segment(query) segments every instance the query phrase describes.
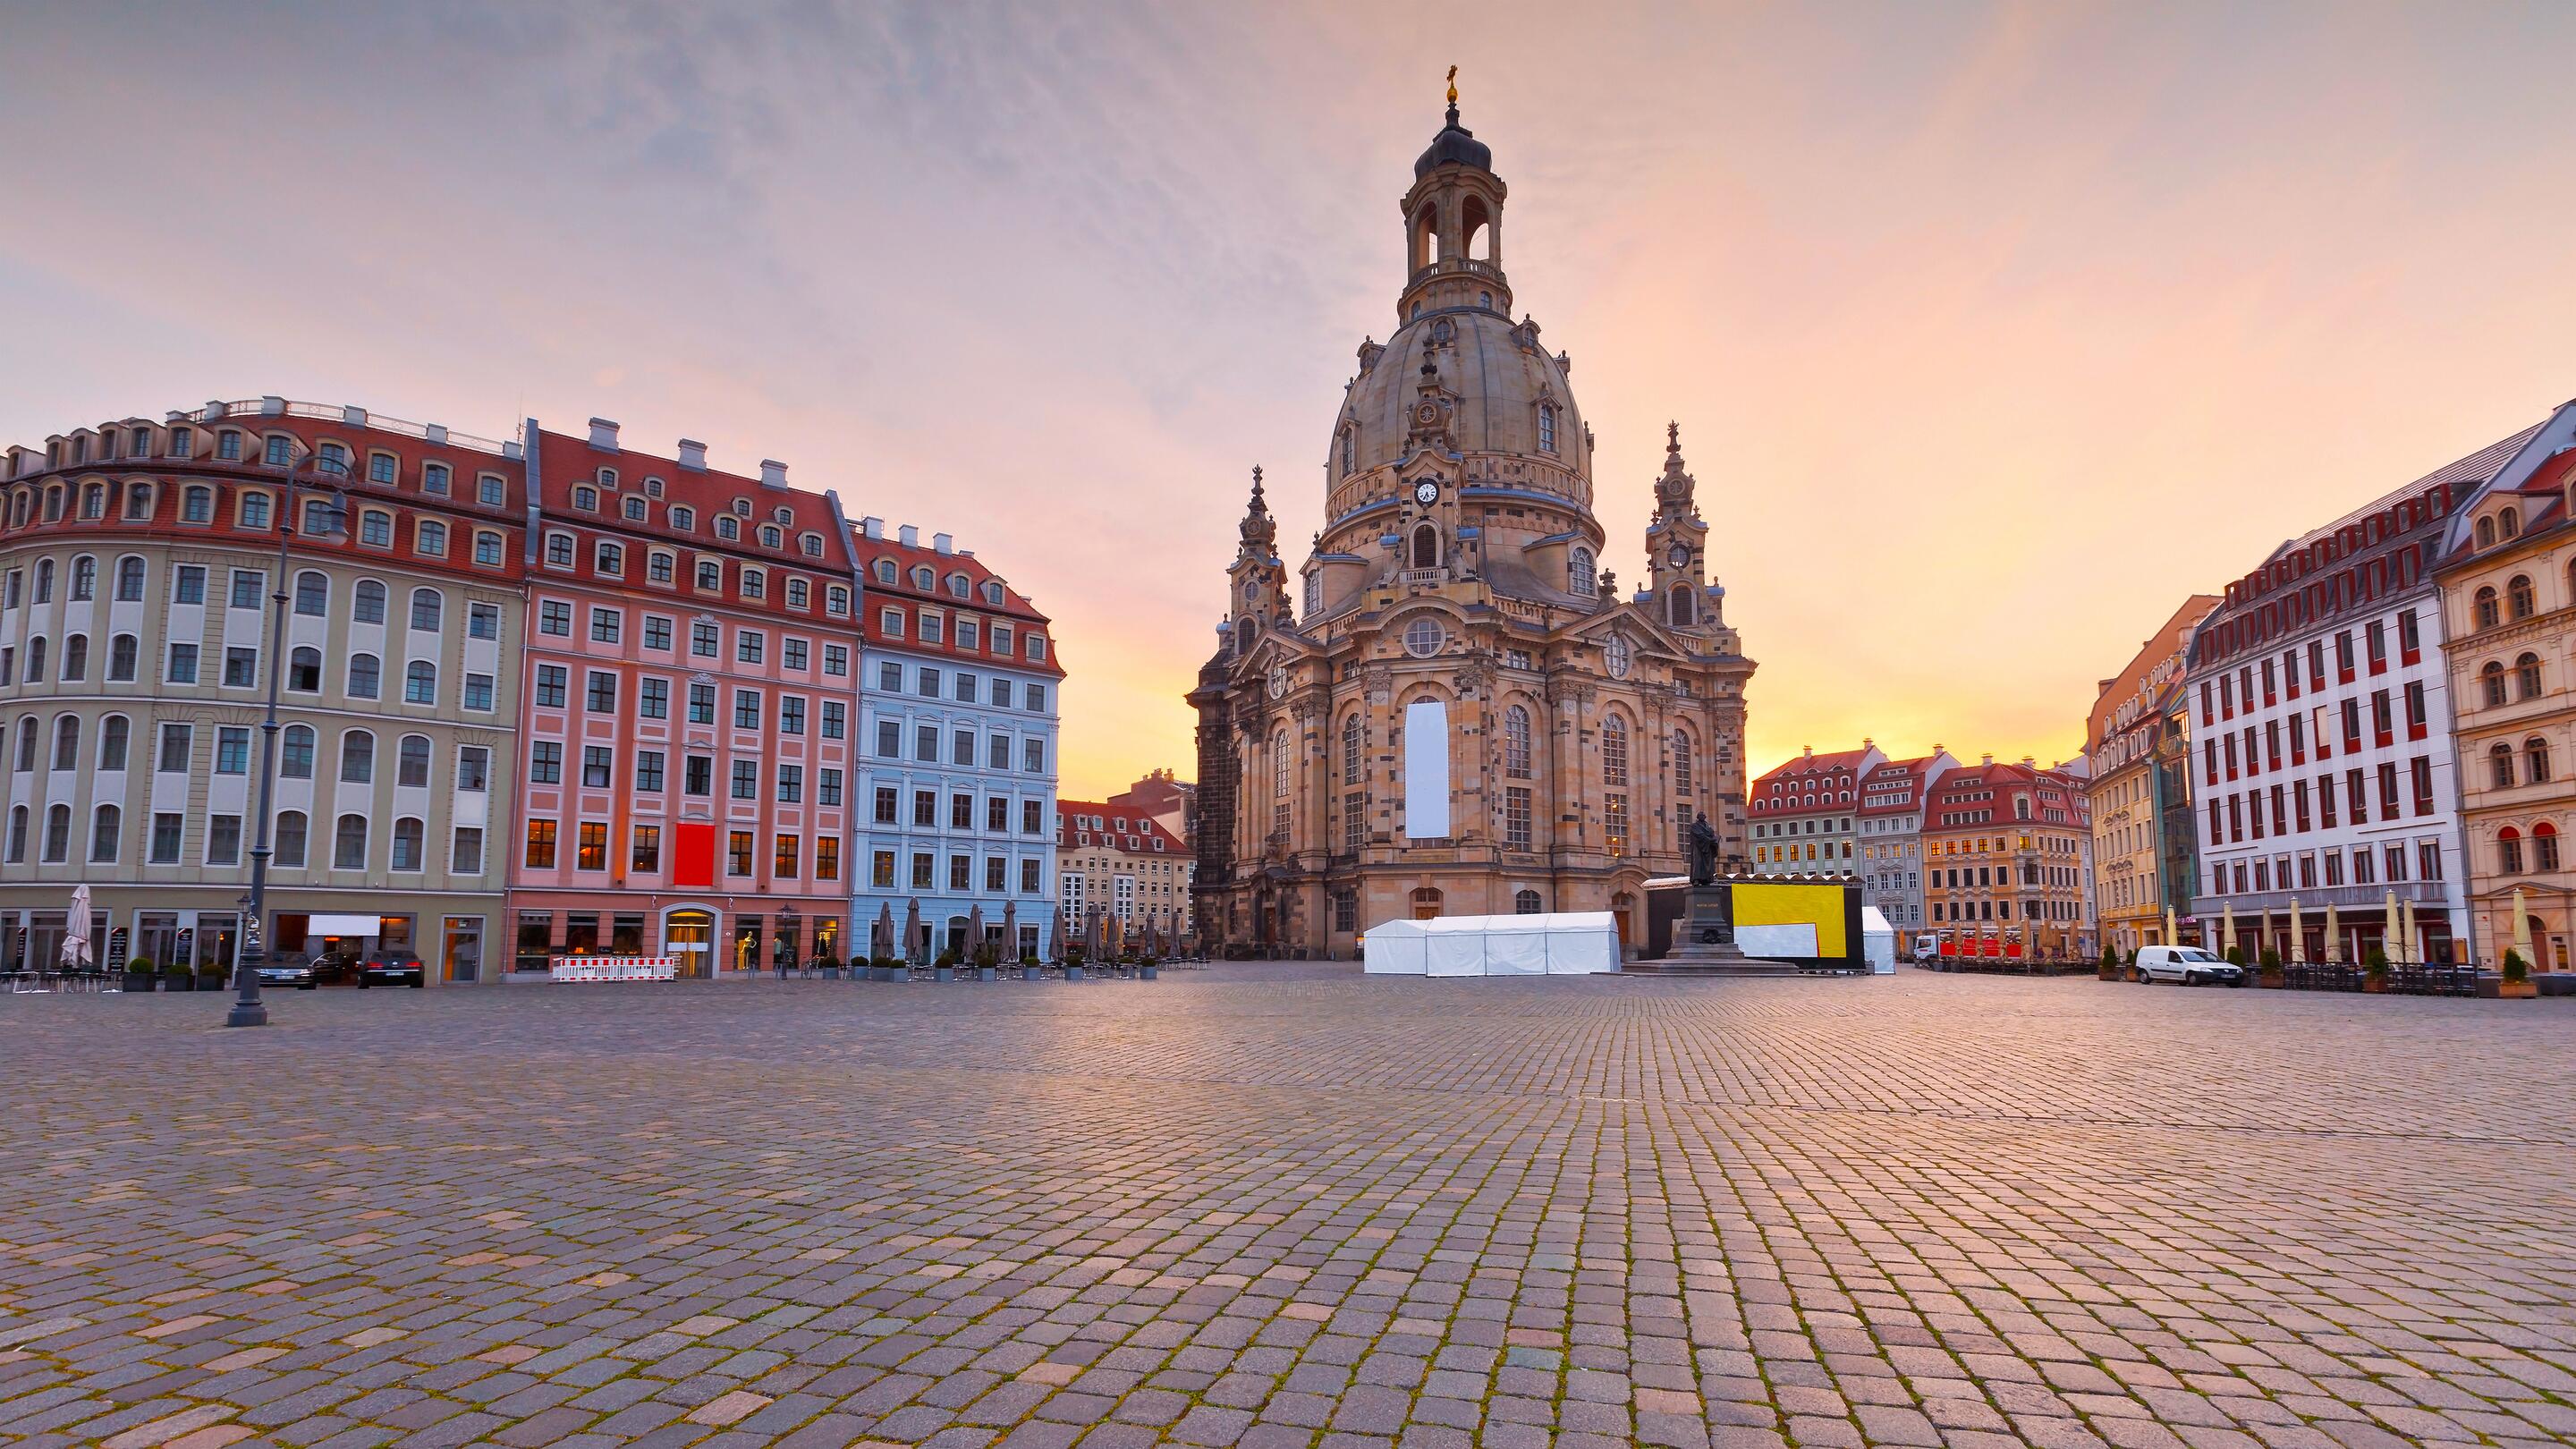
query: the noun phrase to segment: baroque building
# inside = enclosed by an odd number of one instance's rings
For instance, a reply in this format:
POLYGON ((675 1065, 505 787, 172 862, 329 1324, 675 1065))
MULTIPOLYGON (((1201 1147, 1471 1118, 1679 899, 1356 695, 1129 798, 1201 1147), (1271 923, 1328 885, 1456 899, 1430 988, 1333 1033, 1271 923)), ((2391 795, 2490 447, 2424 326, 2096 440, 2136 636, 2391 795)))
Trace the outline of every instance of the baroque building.
POLYGON ((0 961, 12 966, 57 960, 73 889, 91 887, 93 959, 233 967, 258 829, 260 734, 273 663, 281 663, 265 944, 271 952, 416 950, 431 982, 492 980, 518 749, 524 469, 519 444, 273 396, 82 427, 7 454, 0 520, 0 772, 0 961), (284 577, 277 574, 279 539, 295 533, 284 577), (333 523, 327 493, 345 498, 345 523, 333 523), (289 508, 291 472, 304 504, 289 508))
POLYGON ((1364 341, 1325 448, 1325 525, 1292 585, 1256 468, 1217 648, 1188 697, 1199 717, 1194 903, 1203 936, 1233 949, 1340 955, 1377 921, 1454 914, 1614 911, 1625 940, 1642 941, 1646 880, 1685 872, 1684 833, 1695 812, 1708 815, 1728 857, 1744 857, 1743 690, 1754 668, 1722 614, 1723 589, 1708 582, 1708 531, 1673 427, 1645 543, 1645 586, 1623 597, 1602 562, 1609 537, 1594 515, 1593 439, 1570 388, 1571 357, 1545 348, 1533 319, 1514 320, 1499 235, 1507 192, 1487 147, 1460 124, 1453 91, 1447 122, 1418 160, 1399 209, 1405 265, 1391 338, 1364 341))
POLYGON ((2164 944, 2168 910, 2178 919, 2191 909, 2188 893, 2176 895, 2170 863, 2179 854, 2188 858, 2196 826, 2188 807, 2188 776, 2161 767, 2187 752, 2168 734, 2179 707, 2185 650, 2199 621, 2221 602, 2216 595, 2193 595, 2144 643, 2117 676, 2104 680, 2087 723, 2087 754, 2091 769, 2084 789, 2090 806, 2099 942, 2124 954, 2148 944, 2164 944))
POLYGON ((1812 747, 1753 782, 1747 805, 1754 872, 1761 875, 1855 875, 1855 820, 1860 799, 1859 781, 1888 760, 1870 739, 1858 749, 1817 756, 1812 747))

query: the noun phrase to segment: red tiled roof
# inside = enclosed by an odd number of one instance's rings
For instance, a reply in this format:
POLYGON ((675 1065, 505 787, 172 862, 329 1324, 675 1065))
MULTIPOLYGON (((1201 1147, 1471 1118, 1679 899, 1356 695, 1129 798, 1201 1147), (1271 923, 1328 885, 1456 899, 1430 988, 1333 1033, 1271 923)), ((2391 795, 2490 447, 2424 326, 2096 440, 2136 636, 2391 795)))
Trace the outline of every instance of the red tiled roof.
POLYGON ((1002 664, 1005 657, 990 650, 990 624, 980 632, 978 648, 971 652, 956 649, 956 629, 949 627, 938 645, 919 641, 913 620, 921 608, 1009 623, 1017 631, 1007 662, 1015 669, 1060 677, 1065 674, 1050 627, 1051 620, 971 553, 941 552, 932 546, 902 544, 899 539, 869 538, 854 528, 849 539, 864 585, 863 637, 871 644, 1002 664), (898 609, 905 615, 905 634, 892 637, 885 632, 885 610, 898 609), (1033 634, 1047 639, 1043 663, 1028 660, 1024 640, 1033 634), (922 566, 932 570, 931 588, 925 590, 915 581, 914 570, 922 566), (895 583, 885 583, 877 567, 880 560, 894 565, 895 583), (966 597, 958 598, 950 582, 959 576, 965 580, 966 597), (986 584, 1000 588, 1000 603, 987 601, 986 584))
POLYGON ((1185 850, 1179 838, 1147 816, 1127 807, 1117 807, 1098 802, 1058 800, 1058 848, 1082 848, 1097 846, 1134 853, 1178 855, 1185 850), (1087 827, 1075 827, 1068 817, 1096 817, 1108 823, 1108 829, 1086 833, 1087 827), (1163 841, 1159 851, 1153 842, 1163 841), (1117 822, 1124 820, 1125 828, 1119 828, 1117 822))
POLYGON ((1861 777, 1859 815, 1871 817, 1912 812, 1924 806, 1923 780, 1935 756, 1927 755, 1905 760, 1890 760, 1872 769, 1861 777), (1868 803, 1871 792, 1890 793, 1901 780, 1909 788, 1902 798, 1873 805, 1868 803))
POLYGON ((1791 814, 1829 809, 1849 810, 1855 802, 1832 799, 1847 790, 1858 791, 1857 767, 1870 751, 1869 745, 1856 749, 1794 758, 1758 778, 1748 792, 1748 811, 1757 815, 1791 814), (1831 792, 1819 804, 1800 806, 1795 801, 1806 796, 1810 789, 1831 792), (1772 787, 1780 787, 1775 796, 1772 787))

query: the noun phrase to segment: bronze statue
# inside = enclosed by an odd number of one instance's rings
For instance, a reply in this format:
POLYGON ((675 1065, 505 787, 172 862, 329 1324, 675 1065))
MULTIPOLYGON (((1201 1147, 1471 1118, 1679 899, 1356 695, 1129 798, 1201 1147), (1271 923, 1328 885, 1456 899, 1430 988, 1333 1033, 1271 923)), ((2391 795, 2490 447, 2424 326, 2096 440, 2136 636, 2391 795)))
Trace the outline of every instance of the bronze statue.
POLYGON ((1705 886, 1714 883, 1718 867, 1719 839, 1703 813, 1697 813, 1686 834, 1690 860, 1690 881, 1695 886, 1705 886))

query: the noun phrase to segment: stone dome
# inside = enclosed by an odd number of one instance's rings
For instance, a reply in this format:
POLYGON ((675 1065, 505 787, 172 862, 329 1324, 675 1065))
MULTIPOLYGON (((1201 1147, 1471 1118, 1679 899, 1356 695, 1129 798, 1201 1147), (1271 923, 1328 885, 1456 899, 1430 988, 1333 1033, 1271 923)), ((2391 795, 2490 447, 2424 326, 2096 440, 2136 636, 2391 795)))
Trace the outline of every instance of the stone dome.
POLYGON ((1588 479, 1582 419, 1563 367, 1539 342, 1536 327, 1487 310, 1468 308, 1428 313, 1403 325, 1350 385, 1328 454, 1328 477, 1341 477, 1341 431, 1356 425, 1351 474, 1392 464, 1404 457, 1426 351, 1436 360, 1438 384, 1457 398, 1450 432, 1460 452, 1520 454, 1588 479), (1541 405, 1553 408, 1553 450, 1541 447, 1541 405))
POLYGON ((1492 155, 1490 147, 1474 139, 1472 132, 1460 124, 1458 107, 1452 102, 1446 113, 1446 124, 1414 165, 1414 175, 1418 182, 1442 165, 1455 163, 1490 172, 1492 155))

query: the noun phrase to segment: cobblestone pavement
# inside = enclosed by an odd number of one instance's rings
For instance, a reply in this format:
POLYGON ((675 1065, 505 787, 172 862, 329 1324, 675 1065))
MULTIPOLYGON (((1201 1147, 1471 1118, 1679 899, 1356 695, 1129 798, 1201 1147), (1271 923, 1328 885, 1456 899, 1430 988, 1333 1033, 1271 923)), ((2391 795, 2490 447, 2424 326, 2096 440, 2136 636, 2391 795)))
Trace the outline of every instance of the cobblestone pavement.
POLYGON ((2343 1445, 2570 1442, 2576 1422, 2576 1001, 2473 1002, 1938 976, 1762 982, 1366 980, 1346 967, 1224 968, 1153 983, 892 985, 814 982, 284 994, 267 1031, 223 1032, 214 996, 0 998, 0 1443, 148 1446, 561 1444, 1458 1445, 2343 1445))

